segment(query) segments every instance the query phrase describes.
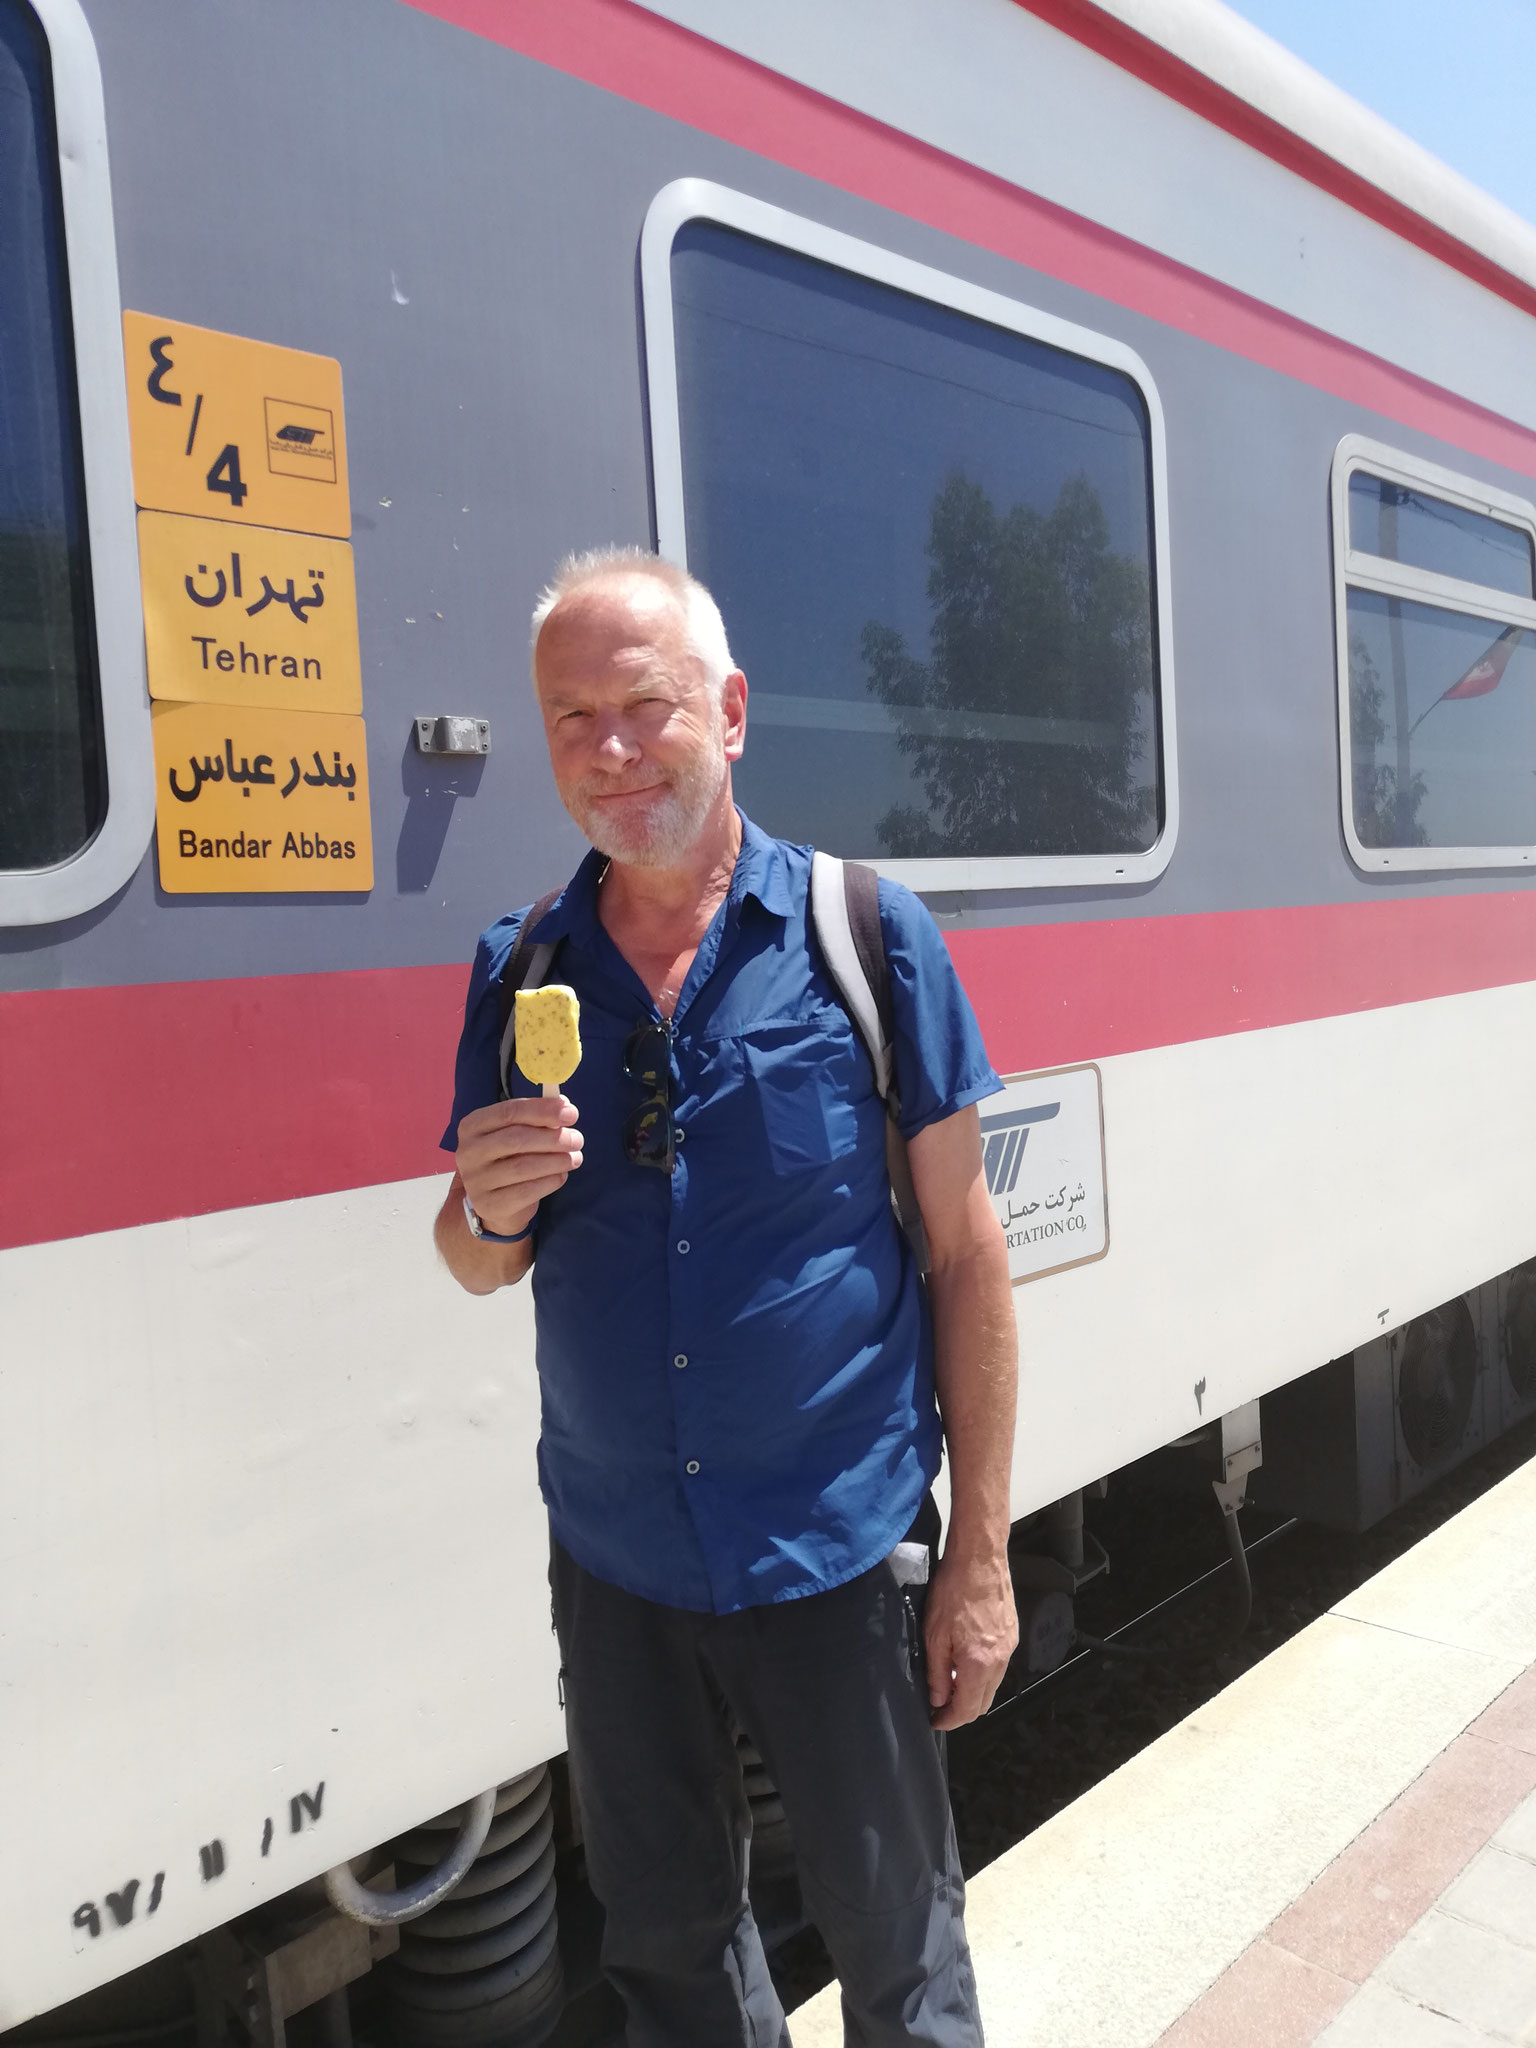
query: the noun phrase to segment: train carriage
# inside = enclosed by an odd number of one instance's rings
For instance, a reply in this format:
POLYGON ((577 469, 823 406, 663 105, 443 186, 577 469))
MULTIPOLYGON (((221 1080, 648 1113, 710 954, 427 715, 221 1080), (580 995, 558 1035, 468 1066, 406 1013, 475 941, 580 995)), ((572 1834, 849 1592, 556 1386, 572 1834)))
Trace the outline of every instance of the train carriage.
POLYGON ((659 546, 715 590, 752 691, 740 796, 759 822, 909 881, 939 919, 1008 1090, 986 1109, 988 1179, 1008 1231, 1025 1368, 1013 1507, 1021 1521, 1172 1439, 1274 1403, 1269 1484, 1310 1513, 1363 1520, 1533 1405, 1536 954, 1536 234, 1224 11, 1170 0, 646 0, 0 0, 0 439, 0 1963, 0 2028, 118 1978, 499 1784, 509 1814, 564 1740, 546 1585, 529 1300, 462 1297, 431 1255, 453 1050, 474 934, 567 877, 582 848, 551 787, 525 661, 531 601, 561 551, 609 540, 659 546), (1325 1427, 1340 1485, 1318 1478, 1325 1427))

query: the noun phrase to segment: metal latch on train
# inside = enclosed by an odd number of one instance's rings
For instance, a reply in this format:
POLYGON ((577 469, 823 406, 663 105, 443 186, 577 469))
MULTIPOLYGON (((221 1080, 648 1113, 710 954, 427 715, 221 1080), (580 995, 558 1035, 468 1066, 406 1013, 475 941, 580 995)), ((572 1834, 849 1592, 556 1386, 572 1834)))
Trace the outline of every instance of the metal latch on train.
POLYGON ((1247 1475, 1262 1463, 1262 1450, 1259 1401, 1254 1400, 1220 1416, 1221 1477, 1213 1481, 1213 1488, 1224 1512, 1233 1512, 1244 1503, 1247 1475))
POLYGON ((456 715, 420 716, 415 721, 417 751, 424 755, 469 756, 486 756, 491 750, 490 724, 487 719, 456 715))

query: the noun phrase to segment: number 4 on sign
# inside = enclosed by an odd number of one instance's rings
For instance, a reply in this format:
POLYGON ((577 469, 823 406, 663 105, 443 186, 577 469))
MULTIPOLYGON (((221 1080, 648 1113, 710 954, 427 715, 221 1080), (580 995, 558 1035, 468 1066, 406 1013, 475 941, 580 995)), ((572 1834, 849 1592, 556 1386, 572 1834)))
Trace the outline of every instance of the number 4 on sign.
POLYGON ((242 504, 248 489, 241 478, 239 447, 232 442, 224 446, 207 474, 206 481, 208 491, 225 494, 236 508, 242 504))
MULTIPOLYGON (((249 491, 241 476, 239 449, 236 443, 226 443, 207 473, 205 481, 208 491, 225 495, 237 509, 249 491)), ((154 366, 146 382, 149 395, 160 403, 179 407, 183 402, 181 393, 165 384, 166 375, 174 370, 174 362, 169 352, 175 338, 167 333, 150 343, 150 354, 154 366)), ((187 456, 191 456, 202 406, 202 394, 198 393, 186 447, 187 456)))

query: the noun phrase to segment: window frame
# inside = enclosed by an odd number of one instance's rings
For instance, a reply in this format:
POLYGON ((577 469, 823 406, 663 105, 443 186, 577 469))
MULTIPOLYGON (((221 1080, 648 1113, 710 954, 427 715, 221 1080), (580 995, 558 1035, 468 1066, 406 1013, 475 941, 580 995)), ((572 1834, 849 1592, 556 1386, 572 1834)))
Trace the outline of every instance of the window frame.
POLYGON ((1350 434, 1337 443, 1332 463, 1331 500, 1336 676, 1341 781, 1340 804, 1343 833, 1352 863, 1366 874, 1472 869, 1505 869, 1536 865, 1536 845, 1367 847, 1359 839, 1354 818, 1347 601, 1350 587, 1424 604, 1505 625, 1522 625, 1536 632, 1536 603, 1497 589, 1386 560, 1351 547, 1349 523, 1349 483, 1360 470, 1410 489, 1418 488, 1458 506, 1523 531, 1530 538, 1536 558, 1536 504, 1362 435, 1350 434))
POLYGON ((1150 442, 1157 708, 1163 825, 1151 848, 1133 854, 962 856, 868 859, 878 872, 925 893, 1144 885, 1167 869, 1178 837, 1179 814, 1165 426, 1159 393, 1144 360, 1124 344, 980 286, 709 180, 686 178, 665 185, 652 200, 642 230, 640 264, 657 546, 662 557, 687 567, 686 527, 671 267, 673 242, 681 227, 698 220, 712 222, 1123 373, 1136 385, 1147 411, 1150 442))
POLYGON ((51 69, 85 494, 85 539, 91 570, 94 653, 99 690, 106 783, 106 811, 94 836, 68 860, 47 868, 0 870, 0 928, 61 922, 96 908, 130 880, 144 858, 154 825, 154 773, 129 437, 122 320, 102 85, 96 47, 78 0, 26 0, 45 37, 51 69))

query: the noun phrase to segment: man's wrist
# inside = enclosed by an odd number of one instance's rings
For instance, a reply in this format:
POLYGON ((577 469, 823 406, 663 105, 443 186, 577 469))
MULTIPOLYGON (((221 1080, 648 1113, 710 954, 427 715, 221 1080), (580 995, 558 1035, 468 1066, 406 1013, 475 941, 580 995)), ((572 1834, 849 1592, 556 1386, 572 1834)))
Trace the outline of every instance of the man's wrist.
POLYGON ((958 1569, 990 1570, 1007 1564, 1007 1537, 1005 1532, 1000 1541, 983 1532, 979 1534, 957 1529, 951 1522, 943 1548, 943 1557, 958 1569))
POLYGON ((480 1241, 501 1244, 511 1244, 524 1241, 533 1233, 537 1220, 537 1207, 525 1226, 517 1232, 508 1234, 491 1230, 478 1215, 469 1196, 466 1192, 463 1196, 463 1207, 466 1224, 472 1236, 480 1241))

